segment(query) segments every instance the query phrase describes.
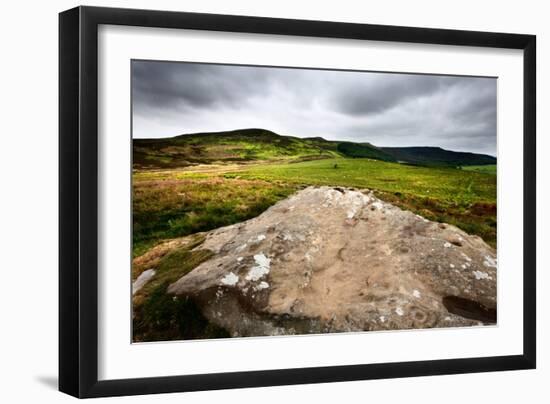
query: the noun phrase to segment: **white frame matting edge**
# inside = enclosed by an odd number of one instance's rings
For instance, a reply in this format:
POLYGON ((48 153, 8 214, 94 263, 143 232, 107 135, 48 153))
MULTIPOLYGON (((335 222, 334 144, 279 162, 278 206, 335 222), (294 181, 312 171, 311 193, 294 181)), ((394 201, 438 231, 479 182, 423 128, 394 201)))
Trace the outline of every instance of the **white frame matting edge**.
POLYGON ((98 232, 98 379, 103 380, 208 373, 440 359, 464 358, 523 354, 523 242, 523 194, 516 191, 523 189, 522 161, 517 159, 523 147, 523 71, 523 52, 518 50, 312 38, 115 26, 100 26, 98 37, 98 163, 99 169, 98 232), (130 343, 131 303, 130 267, 131 263, 130 216, 131 185, 130 100, 130 59, 143 59, 218 63, 444 74, 456 74, 498 77, 498 326, 281 337, 267 337, 137 344, 130 343))

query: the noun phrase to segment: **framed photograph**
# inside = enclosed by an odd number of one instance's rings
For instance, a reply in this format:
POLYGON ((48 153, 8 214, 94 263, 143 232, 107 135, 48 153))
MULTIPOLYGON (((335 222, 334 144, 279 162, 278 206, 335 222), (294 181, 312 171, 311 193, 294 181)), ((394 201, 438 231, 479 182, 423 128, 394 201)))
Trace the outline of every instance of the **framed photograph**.
POLYGON ((535 36, 527 35, 159 11, 79 7, 59 14, 60 151, 59 390, 79 398, 480 372, 536 368, 535 199, 535 36))

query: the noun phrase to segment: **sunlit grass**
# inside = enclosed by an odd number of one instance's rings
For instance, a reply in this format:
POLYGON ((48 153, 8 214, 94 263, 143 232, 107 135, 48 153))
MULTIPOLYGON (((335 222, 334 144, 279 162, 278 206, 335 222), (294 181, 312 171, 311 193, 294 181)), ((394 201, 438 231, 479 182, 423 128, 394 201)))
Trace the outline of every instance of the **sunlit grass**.
POLYGON ((422 215, 428 219, 452 223, 470 233, 479 235, 492 245, 496 245, 496 175, 450 168, 420 167, 367 159, 353 159, 337 158, 293 163, 269 163, 235 166, 216 166, 205 172, 198 172, 193 169, 181 170, 134 171, 133 206, 133 221, 134 256, 139 255, 161 240, 200 232, 242 221, 256 216, 278 201, 285 198, 301 186, 314 185, 343 186, 372 189, 383 199, 422 215))
POLYGON ((495 164, 491 165, 483 165, 463 166, 462 168, 463 170, 479 172, 489 174, 495 174, 496 176, 497 170, 497 166, 498 165, 495 164))
POLYGON ((178 172, 166 171, 162 173, 135 172, 133 182, 133 256, 139 256, 161 240, 172 238, 209 230, 242 221, 256 216, 273 204, 291 194, 295 189, 290 185, 271 183, 260 180, 237 179, 230 181, 216 175, 198 175, 191 174, 187 177, 178 172))

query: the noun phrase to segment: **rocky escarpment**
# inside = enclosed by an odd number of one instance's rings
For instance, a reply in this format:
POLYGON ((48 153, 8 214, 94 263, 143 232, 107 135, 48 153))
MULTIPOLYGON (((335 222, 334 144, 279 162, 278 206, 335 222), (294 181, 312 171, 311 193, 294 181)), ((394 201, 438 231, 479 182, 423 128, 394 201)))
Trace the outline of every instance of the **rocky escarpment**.
MULTIPOLYGON (((167 291, 174 299, 191 298, 210 322, 225 329, 233 336, 247 336, 464 326, 496 323, 496 252, 479 237, 469 235, 454 226, 430 221, 380 200, 368 191, 326 187, 309 187, 278 203, 254 219, 206 233, 204 242, 194 249, 209 250, 212 254, 207 260, 168 286, 167 291)), ((154 267, 146 276, 154 278, 154 267)))

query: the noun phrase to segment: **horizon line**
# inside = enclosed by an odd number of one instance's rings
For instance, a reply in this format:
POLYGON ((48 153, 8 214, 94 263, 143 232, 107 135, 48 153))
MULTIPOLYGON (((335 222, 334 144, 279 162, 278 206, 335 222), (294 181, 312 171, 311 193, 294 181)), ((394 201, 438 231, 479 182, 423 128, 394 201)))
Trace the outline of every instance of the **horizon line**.
POLYGON ((368 141, 359 142, 354 140, 332 139, 321 136, 312 136, 302 137, 294 135, 284 135, 265 128, 257 128, 251 127, 249 128, 241 128, 209 132, 202 132, 184 133, 176 135, 163 137, 139 137, 137 138, 132 135, 132 140, 158 140, 171 139, 184 136, 191 136, 228 133, 233 132, 257 130, 260 131, 264 131, 272 133, 278 136, 289 137, 300 139, 321 139, 330 142, 343 142, 361 144, 367 143, 377 148, 438 148, 442 150, 459 153, 466 153, 489 156, 497 159, 497 156, 489 153, 483 153, 468 151, 447 149, 440 146, 422 146, 418 145, 410 146, 378 146, 368 141))

